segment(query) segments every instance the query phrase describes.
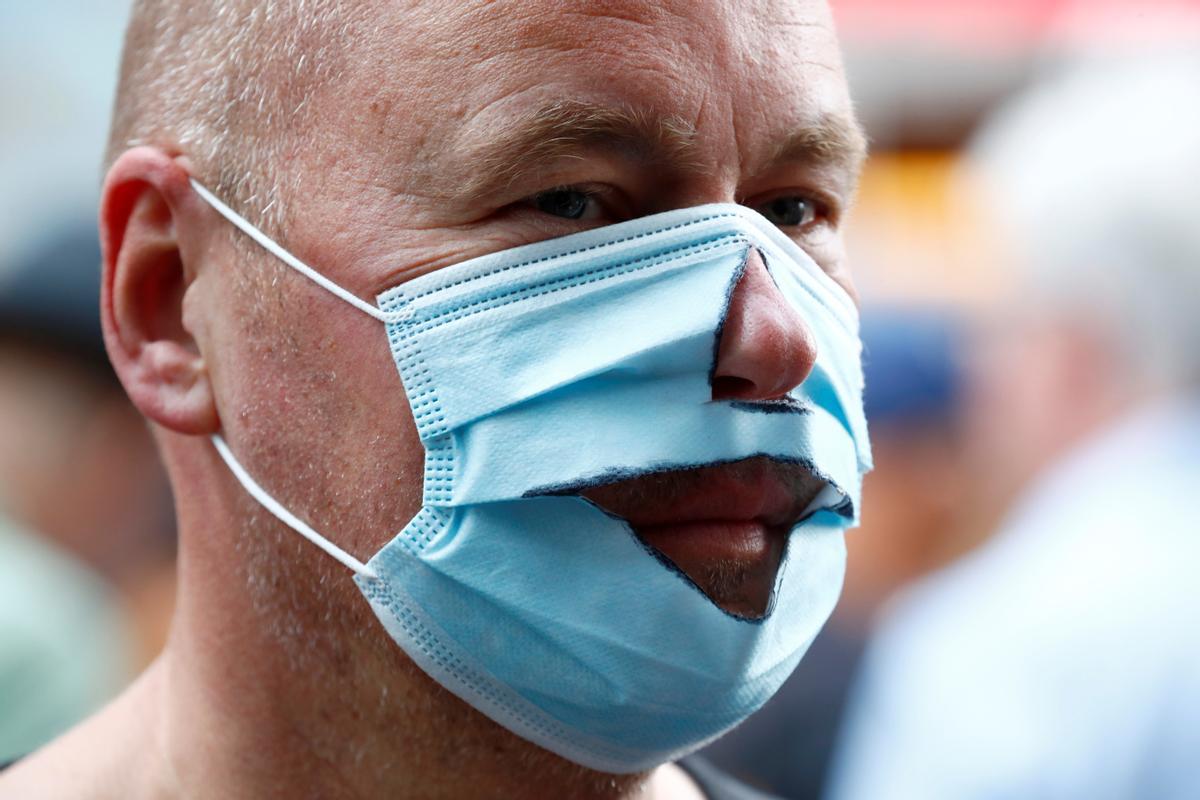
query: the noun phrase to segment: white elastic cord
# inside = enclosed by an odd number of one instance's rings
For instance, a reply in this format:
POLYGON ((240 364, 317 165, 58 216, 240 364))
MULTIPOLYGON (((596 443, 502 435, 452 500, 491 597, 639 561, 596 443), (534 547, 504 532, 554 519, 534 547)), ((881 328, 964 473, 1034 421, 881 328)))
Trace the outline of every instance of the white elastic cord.
POLYGON ((367 302, 330 280, 304 263, 259 230, 214 195, 194 178, 189 178, 190 182, 195 191, 214 209, 265 249, 294 269, 338 297, 378 320, 386 323, 391 321, 396 317, 367 302))
POLYGON ((220 435, 211 435, 212 442, 226 464, 247 492, 266 509, 281 521, 347 567, 359 574, 369 578, 377 578, 375 571, 332 543, 290 512, 273 498, 253 480, 236 459, 220 435))

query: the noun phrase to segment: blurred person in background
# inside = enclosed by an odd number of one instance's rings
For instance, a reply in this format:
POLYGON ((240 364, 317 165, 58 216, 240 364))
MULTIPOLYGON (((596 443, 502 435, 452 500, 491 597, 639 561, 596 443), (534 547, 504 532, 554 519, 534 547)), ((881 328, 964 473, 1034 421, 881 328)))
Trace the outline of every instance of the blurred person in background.
POLYGON ((864 520, 848 541, 847 577, 838 607, 796 671, 760 713, 704 751, 713 763, 752 784, 792 800, 821 798, 845 702, 869 632, 869 624, 879 606, 895 590, 956 556, 971 522, 962 499, 981 492, 978 473, 969 468, 964 432, 963 366, 964 328, 957 311, 933 305, 877 305, 865 307, 862 331, 864 350, 865 406, 871 431, 875 470, 864 480, 864 520))
POLYGON ((169 490, 146 426, 121 389, 104 354, 97 301, 100 255, 96 230, 97 170, 105 142, 97 133, 107 127, 127 0, 48 0, 39 3, 0 3, 0 203, 0 513, 4 539, 0 553, 0 762, 31 751, 110 699, 161 649, 172 604, 174 537, 169 490))
POLYGON ((120 388, 104 354, 95 299, 99 286, 99 244, 91 225, 83 220, 50 236, 0 278, 0 760, 21 755, 49 740, 111 698, 134 675, 136 634, 120 589, 132 586, 148 555, 164 548, 169 566, 171 549, 149 544, 152 534, 170 533, 168 497, 148 432, 120 388))
POLYGON ((869 650, 840 740, 829 796, 832 800, 968 800, 975 798, 1192 798, 1200 796, 1200 584, 1194 574, 1200 551, 1200 51, 1192 50, 1153 57, 1108 59, 1072 69, 1021 97, 987 124, 972 151, 971 188, 981 193, 991 231, 1017 279, 973 359, 971 435, 996 499, 1017 498, 999 532, 978 550, 907 591, 884 615, 869 650))

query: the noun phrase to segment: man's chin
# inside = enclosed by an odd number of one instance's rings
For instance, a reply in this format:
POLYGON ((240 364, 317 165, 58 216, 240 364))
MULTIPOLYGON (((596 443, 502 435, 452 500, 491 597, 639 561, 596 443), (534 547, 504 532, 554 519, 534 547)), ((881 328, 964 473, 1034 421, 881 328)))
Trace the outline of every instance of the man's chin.
POLYGON ((639 539, 673 564, 717 605, 731 615, 750 619, 761 619, 768 611, 779 568, 786 546, 788 529, 751 520, 705 521, 632 527, 639 539))

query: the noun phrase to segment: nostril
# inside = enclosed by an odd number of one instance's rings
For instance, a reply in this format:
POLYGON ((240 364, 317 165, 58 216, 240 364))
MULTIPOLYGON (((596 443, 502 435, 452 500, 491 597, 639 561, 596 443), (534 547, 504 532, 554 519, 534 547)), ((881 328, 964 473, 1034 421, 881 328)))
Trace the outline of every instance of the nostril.
POLYGON ((712 400, 739 399, 752 399, 758 397, 758 388, 754 382, 745 378, 723 375, 712 378, 712 400))

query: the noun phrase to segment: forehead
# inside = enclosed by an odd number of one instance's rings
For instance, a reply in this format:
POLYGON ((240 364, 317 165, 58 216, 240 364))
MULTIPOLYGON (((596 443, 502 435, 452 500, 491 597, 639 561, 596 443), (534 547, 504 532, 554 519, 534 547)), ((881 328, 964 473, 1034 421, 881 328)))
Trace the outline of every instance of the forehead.
POLYGON ((392 130, 369 130, 378 142, 381 132, 389 149, 433 147, 461 134, 465 125, 478 132, 532 108, 563 100, 619 105, 687 121, 715 149, 751 150, 755 140, 822 114, 851 113, 835 35, 826 2, 720 2, 716 0, 684 0, 680 2, 605 2, 597 0, 502 0, 497 2, 390 4, 381 7, 368 40, 355 42, 354 66, 323 104, 347 128, 363 118, 363 105, 394 119, 393 124, 417 135, 391 137, 392 130))

